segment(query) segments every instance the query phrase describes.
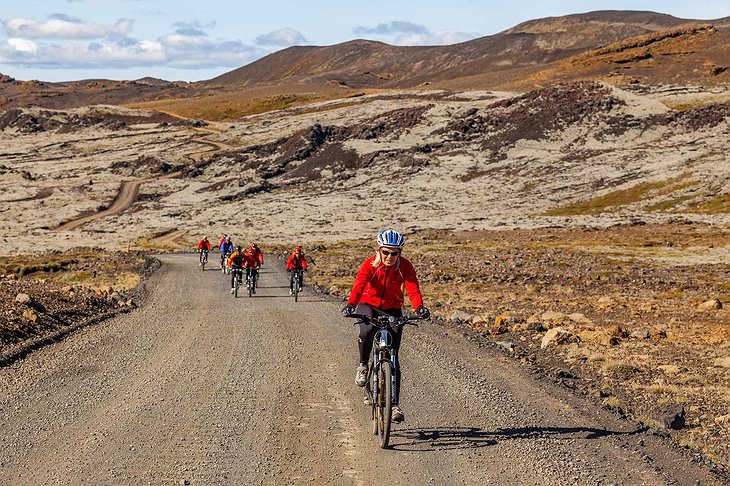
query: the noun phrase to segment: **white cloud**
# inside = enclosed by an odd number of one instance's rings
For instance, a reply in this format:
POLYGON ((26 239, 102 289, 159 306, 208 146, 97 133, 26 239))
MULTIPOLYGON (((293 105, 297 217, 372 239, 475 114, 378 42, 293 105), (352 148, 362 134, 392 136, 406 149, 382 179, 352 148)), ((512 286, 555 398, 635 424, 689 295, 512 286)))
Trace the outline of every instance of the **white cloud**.
POLYGON ((132 29, 133 20, 127 19, 120 19, 113 26, 80 22, 82 21, 61 15, 57 15, 45 21, 41 22, 32 19, 16 18, 3 21, 3 26, 7 34, 14 37, 48 39, 54 38, 63 39, 88 39, 108 37, 120 37, 128 35, 132 29))
POLYGON ((53 69, 59 68, 70 69, 90 68, 101 69, 118 69, 151 66, 162 66, 193 69, 227 67, 238 67, 259 58, 267 53, 259 48, 245 45, 238 41, 212 41, 205 38, 171 34, 156 41, 129 39, 131 38, 113 39, 67 41, 60 43, 38 42, 22 39, 12 39, 4 43, 0 43, 0 63, 29 67, 53 69))
POLYGON ((400 35, 395 38, 393 42, 395 45, 406 46, 446 45, 455 44, 474 39, 474 35, 466 33, 453 31, 445 31, 436 33, 400 35))
POLYGON ((407 46, 446 45, 464 42, 475 38, 476 36, 471 34, 448 30, 435 33, 431 32, 426 26, 404 21, 392 21, 388 23, 381 23, 374 27, 357 27, 352 31, 357 35, 363 36, 367 38, 373 38, 396 45, 407 46))
POLYGON ((7 45, 14 49, 15 51, 25 53, 33 53, 37 52, 38 48, 36 44, 32 41, 24 39, 11 38, 7 40, 7 45))
POLYGON ((301 32, 291 28, 284 28, 262 35, 256 36, 256 44, 264 46, 272 46, 277 47, 297 45, 307 44, 308 42, 301 32))
POLYGON ((380 36, 398 34, 428 34, 429 30, 424 25, 412 23, 404 21, 392 21, 389 23, 382 23, 373 28, 362 26, 357 27, 352 31, 357 35, 375 35, 380 36))

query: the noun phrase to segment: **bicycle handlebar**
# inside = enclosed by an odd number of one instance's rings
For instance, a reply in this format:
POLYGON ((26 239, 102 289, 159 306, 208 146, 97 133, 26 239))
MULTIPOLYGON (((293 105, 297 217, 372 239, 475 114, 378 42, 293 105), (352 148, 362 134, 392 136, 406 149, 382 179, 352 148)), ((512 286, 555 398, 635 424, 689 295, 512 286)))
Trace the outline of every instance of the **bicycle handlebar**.
MULTIPOLYGON (((418 327, 418 324, 411 322, 424 319, 418 316, 407 316, 399 317, 384 315, 386 316, 378 316, 374 317, 355 314, 349 316, 349 318, 358 318, 363 322, 369 325, 373 325, 379 328, 392 327, 401 327, 407 325, 412 325, 418 327)), ((352 324, 356 325, 357 323, 352 324)))

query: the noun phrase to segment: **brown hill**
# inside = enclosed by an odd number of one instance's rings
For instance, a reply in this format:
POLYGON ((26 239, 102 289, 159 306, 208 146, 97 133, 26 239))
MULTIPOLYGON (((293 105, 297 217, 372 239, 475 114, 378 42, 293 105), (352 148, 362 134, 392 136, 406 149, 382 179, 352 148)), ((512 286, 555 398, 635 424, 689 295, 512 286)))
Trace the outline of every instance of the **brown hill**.
MULTIPOLYGON (((248 65, 202 83, 206 87, 246 87, 276 84, 321 84, 329 82, 359 88, 382 88, 413 87, 425 83, 443 83, 488 73, 490 81, 487 85, 503 84, 506 80, 519 79, 541 67, 577 54, 628 38, 662 31, 700 22, 651 12, 602 11, 549 18, 526 22, 501 33, 454 45, 425 47, 399 47, 371 41, 359 40, 323 47, 294 47, 277 52, 248 65)), ((727 18, 718 20, 718 24, 724 29, 730 22, 727 18)), ((470 86, 468 81, 465 87, 486 87, 480 83, 470 86)), ((479 81, 487 81, 483 76, 479 81)))
POLYGON ((584 78, 599 79, 614 83, 671 84, 730 84, 730 34, 711 26, 694 26, 653 33, 616 42, 558 62, 554 65, 522 80, 511 80, 510 87, 531 87, 537 85, 584 78))

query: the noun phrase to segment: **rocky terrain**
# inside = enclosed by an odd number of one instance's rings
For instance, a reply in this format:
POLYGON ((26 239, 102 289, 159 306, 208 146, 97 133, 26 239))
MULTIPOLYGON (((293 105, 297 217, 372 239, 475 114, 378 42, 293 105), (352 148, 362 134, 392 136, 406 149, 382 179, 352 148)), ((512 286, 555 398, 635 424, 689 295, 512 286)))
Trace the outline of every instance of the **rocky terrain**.
POLYGON ((728 222, 728 102, 730 91, 723 89, 675 89, 632 85, 621 88, 587 81, 554 85, 526 93, 441 91, 399 92, 323 102, 242 118, 233 123, 202 124, 143 110, 99 107, 57 112, 25 110, 4 112, 0 148, 4 207, 0 209, 0 222, 6 254, 18 253, 39 238, 54 250, 89 244, 118 249, 144 246, 150 239, 174 232, 191 242, 203 236, 233 232, 240 238, 270 241, 317 241, 359 237, 389 224, 410 232, 425 229, 487 229, 574 224, 604 226, 634 218, 656 223, 679 218, 721 224, 728 222), (110 116, 106 122, 95 122, 104 111, 110 116))
MULTIPOLYGON (((730 229, 682 222, 665 225, 619 225, 603 229, 581 227, 479 232, 422 231, 415 234, 407 243, 406 256, 416 265, 426 301, 437 315, 463 330, 467 339, 492 345, 553 380, 659 432, 670 435, 679 445, 704 452, 722 466, 730 460, 730 293, 730 229)), ((359 264, 373 252, 372 239, 311 246, 310 253, 315 262, 307 276, 332 295, 346 297, 359 264)))
POLYGON ((50 338, 56 338, 97 317, 128 311, 136 306, 133 296, 143 278, 156 267, 156 261, 140 253, 109 252, 100 248, 78 248, 67 252, 45 251, 33 256, 0 258, 0 362, 50 338))

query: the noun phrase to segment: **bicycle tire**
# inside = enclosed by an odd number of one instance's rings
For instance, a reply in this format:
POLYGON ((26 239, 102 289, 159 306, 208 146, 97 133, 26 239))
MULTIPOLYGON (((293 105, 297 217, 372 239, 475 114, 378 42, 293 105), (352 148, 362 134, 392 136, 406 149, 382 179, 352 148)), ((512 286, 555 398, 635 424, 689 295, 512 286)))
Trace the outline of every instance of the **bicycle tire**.
POLYGON ((299 287, 299 283, 298 278, 295 274, 294 279, 294 287, 293 291, 294 297, 295 302, 298 302, 299 287))
POLYGON ((378 424, 377 401, 373 394, 374 382, 374 377, 375 375, 372 369, 373 362, 371 360, 370 367, 370 378, 368 382, 367 395, 370 401, 371 407, 372 434, 377 436, 379 431, 378 424))
POLYGON ((249 297, 252 297, 253 284, 252 279, 254 277, 250 276, 249 277, 247 280, 248 294, 249 297))
POLYGON ((378 417, 379 421, 378 426, 379 430, 380 448, 384 449, 388 447, 391 426, 392 410, 392 378, 390 362, 383 360, 380 364, 379 375, 380 387, 379 385, 378 408, 378 417))

